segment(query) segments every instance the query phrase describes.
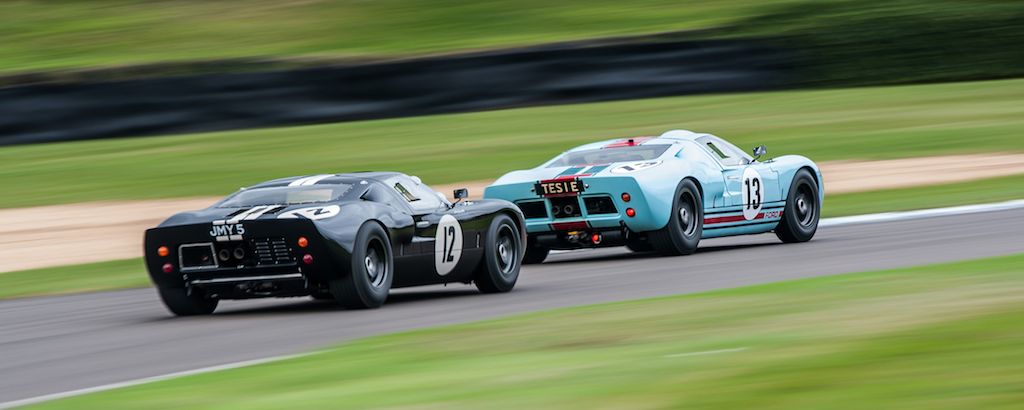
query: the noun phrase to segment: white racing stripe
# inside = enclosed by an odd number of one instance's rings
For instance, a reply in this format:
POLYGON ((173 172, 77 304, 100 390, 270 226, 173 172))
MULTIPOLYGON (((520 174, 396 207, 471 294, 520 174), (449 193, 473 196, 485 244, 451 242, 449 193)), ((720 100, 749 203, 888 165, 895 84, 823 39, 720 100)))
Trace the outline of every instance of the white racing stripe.
POLYGON ((257 206, 238 214, 234 216, 229 220, 226 221, 226 224, 236 224, 243 220, 250 219, 254 219, 263 213, 264 213, 275 206, 257 206), (255 217, 251 218, 249 217, 255 214, 255 217))
POLYGON ((333 176, 333 174, 321 174, 312 176, 300 178, 291 182, 288 186, 306 186, 313 185, 322 180, 333 176))
MULTIPOLYGON (((193 375, 262 364, 311 355, 318 352, 281 356, 238 362, 144 378, 81 389, 51 394, 18 400, 0 403, 0 409, 4 409, 29 405, 59 399, 139 385, 193 375)), ((931 217, 949 216, 1017 209, 1024 208, 1024 200, 1012 200, 998 203, 963 206, 913 211, 895 212, 822 219, 819 225, 823 227, 908 220, 931 217)), ((723 353, 742 351, 748 348, 741 348, 673 354, 665 357, 681 357, 723 353)), ((570 251, 552 251, 552 253, 561 253, 570 251)))
POLYGON ((81 389, 51 394, 18 400, 0 403, 0 409, 6 409, 24 406, 87 394, 112 390, 183 377, 262 364, 303 357, 318 353, 317 351, 299 354, 279 356, 267 358, 250 360, 172 373, 122 382, 114 383, 81 389))

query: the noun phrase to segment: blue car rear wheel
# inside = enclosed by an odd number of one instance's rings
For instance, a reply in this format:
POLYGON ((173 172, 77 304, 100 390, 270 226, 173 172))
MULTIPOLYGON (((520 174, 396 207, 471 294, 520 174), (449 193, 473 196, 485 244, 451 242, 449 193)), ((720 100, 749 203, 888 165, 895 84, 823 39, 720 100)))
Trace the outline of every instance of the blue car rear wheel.
POLYGON ((692 254, 697 248, 703 231, 703 209, 702 198, 696 184, 690 179, 682 180, 677 189, 669 221, 665 227, 660 230, 648 233, 648 242, 656 251, 666 256, 675 256, 692 254))

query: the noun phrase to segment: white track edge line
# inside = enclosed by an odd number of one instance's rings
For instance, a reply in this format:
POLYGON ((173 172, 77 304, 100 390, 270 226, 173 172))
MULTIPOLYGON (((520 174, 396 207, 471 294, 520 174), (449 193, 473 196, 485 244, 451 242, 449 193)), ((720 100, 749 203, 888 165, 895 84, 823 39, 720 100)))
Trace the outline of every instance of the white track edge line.
POLYGON ((820 221, 819 227, 841 226, 845 225, 899 221, 945 216, 950 216, 1009 210, 1024 208, 1024 199, 1019 200, 1012 200, 994 203, 958 206, 952 207, 905 211, 890 212, 842 217, 827 218, 820 221))
MULTIPOLYGON (((867 223, 874 223, 918 219, 932 217, 960 215, 1008 210, 1024 208, 1024 199, 992 203, 920 210, 880 213, 843 217, 827 218, 820 221, 819 227, 838 226, 867 223)), ((0 403, 0 410, 86 394, 133 386, 193 375, 256 365, 312 355, 318 352, 279 356, 238 362, 173 373, 87 388, 0 403)), ((551 251, 555 253, 570 252, 572 251, 551 251)))
MULTIPOLYGON (((919 219, 934 217, 962 215, 989 212, 994 212, 1024 208, 1024 199, 1019 200, 1012 200, 994 203, 958 206, 952 207, 890 212, 829 218, 822 219, 819 223, 818 227, 832 227, 859 224, 889 222, 919 219)), ((572 250, 552 250, 552 254, 575 252, 572 250)))
POLYGON ((48 401, 123 388, 195 375, 258 365, 308 356, 321 352, 309 352, 305 353, 277 356, 266 358, 242 361, 218 365, 148 377, 74 390, 44 395, 0 403, 0 409, 6 409, 36 404, 48 401))

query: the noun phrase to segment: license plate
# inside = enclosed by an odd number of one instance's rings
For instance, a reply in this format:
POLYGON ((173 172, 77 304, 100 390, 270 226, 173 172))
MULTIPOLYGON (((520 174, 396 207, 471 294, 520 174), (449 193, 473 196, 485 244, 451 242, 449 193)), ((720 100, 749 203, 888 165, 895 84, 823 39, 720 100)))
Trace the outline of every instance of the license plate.
POLYGON ((568 179, 566 180, 551 180, 538 182, 535 186, 535 192, 540 195, 545 197, 556 196, 572 196, 580 194, 584 191, 584 184, 578 179, 568 179))

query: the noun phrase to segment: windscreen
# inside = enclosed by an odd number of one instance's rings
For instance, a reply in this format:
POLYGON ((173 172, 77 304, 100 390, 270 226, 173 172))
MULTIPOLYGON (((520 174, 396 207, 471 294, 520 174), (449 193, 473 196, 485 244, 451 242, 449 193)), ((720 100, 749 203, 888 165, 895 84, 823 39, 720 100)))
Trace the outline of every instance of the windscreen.
POLYGON ((299 186, 287 186, 249 189, 241 191, 229 197, 220 203, 218 207, 247 207, 263 205, 291 205, 326 202, 337 200, 353 187, 349 184, 325 184, 323 185, 299 186))
POLYGON ((564 154, 548 165, 550 167, 577 166, 609 164, 619 162, 649 161, 659 157, 671 146, 666 144, 655 144, 653 145, 641 145, 624 147, 604 148, 570 152, 564 154))

